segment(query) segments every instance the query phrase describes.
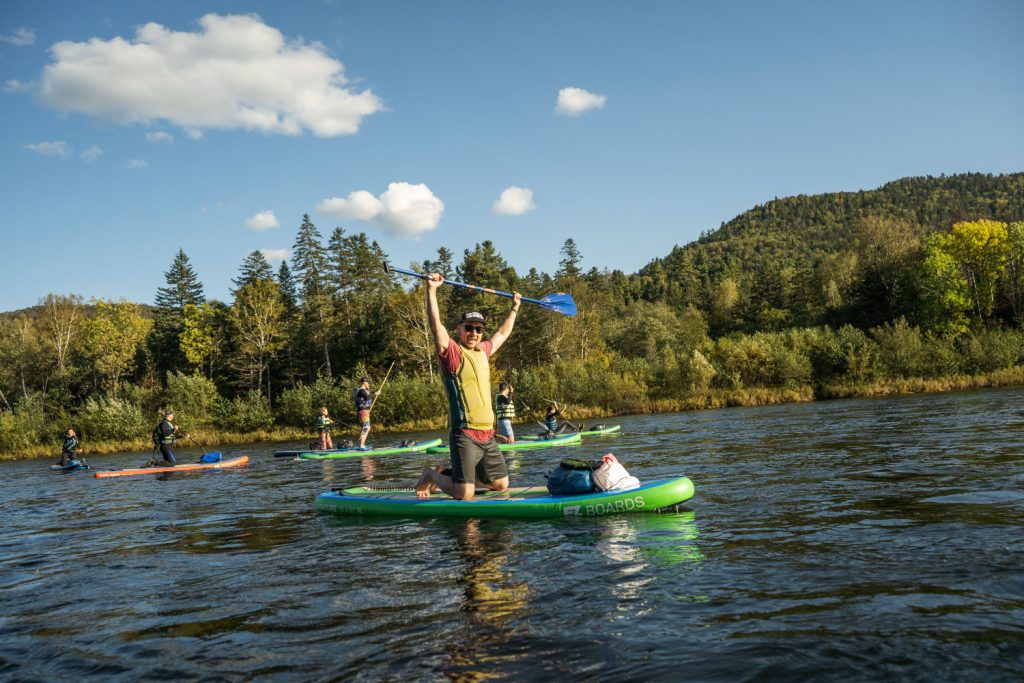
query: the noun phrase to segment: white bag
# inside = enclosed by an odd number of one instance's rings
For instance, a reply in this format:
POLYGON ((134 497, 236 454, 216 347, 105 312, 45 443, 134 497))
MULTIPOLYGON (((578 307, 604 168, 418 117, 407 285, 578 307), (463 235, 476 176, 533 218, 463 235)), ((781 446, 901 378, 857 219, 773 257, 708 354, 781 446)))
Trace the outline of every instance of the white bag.
POLYGON ((635 477, 631 476, 621 463, 617 459, 615 455, 610 453, 603 456, 601 466, 593 472, 591 477, 594 484, 597 488, 603 491, 635 488, 640 486, 639 480, 635 477))

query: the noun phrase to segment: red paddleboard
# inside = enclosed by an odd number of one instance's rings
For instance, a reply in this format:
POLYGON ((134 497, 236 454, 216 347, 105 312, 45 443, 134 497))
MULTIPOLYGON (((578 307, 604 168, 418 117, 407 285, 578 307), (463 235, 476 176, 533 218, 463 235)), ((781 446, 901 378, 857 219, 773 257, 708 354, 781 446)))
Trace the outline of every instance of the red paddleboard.
POLYGON ((240 466, 249 463, 249 458, 246 454, 237 458, 216 463, 204 463, 182 464, 172 467, 152 467, 132 469, 100 471, 95 472, 94 477, 102 478, 173 472, 191 471, 207 469, 219 469, 240 466))

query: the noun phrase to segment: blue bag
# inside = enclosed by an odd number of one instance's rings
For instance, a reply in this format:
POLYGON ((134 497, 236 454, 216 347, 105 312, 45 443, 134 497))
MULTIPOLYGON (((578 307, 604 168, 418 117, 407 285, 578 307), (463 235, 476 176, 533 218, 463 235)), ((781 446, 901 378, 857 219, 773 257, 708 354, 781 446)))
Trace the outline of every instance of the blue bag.
POLYGON ((568 495, 588 493, 595 490, 591 477, 591 471, 587 469, 572 469, 561 465, 545 477, 547 481, 547 488, 552 495, 568 495))
POLYGON ((219 452, 210 453, 204 454, 199 458, 199 462, 205 464, 212 464, 221 462, 221 453, 219 452))

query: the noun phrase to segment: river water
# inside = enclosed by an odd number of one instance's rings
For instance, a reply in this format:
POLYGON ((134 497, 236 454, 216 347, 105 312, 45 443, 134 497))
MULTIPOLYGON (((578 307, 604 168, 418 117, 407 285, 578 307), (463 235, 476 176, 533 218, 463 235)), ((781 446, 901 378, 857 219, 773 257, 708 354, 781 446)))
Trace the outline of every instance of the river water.
MULTIPOLYGON (((43 461, 0 462, 0 503, 4 520, 0 551, 0 679, 24 681, 251 680, 500 680, 891 681, 1020 681, 1024 670, 1024 391, 1011 389, 642 416, 607 420, 624 425, 621 437, 586 440, 580 447, 522 452, 510 459, 513 484, 537 483, 563 457, 595 456, 611 450, 641 481, 683 474, 693 479, 697 493, 681 512, 551 521, 358 519, 317 514, 312 503, 316 494, 340 485, 372 481, 409 482, 438 456, 419 455, 328 461, 274 459, 274 449, 301 444, 263 444, 245 449, 253 463, 239 470, 97 480, 85 472, 50 472, 43 461)), ((94 467, 116 468, 140 465, 144 454, 93 457, 94 467)), ((382 445, 436 434, 401 434, 370 439, 382 445)), ((197 452, 181 450, 179 460, 192 461, 197 452)))

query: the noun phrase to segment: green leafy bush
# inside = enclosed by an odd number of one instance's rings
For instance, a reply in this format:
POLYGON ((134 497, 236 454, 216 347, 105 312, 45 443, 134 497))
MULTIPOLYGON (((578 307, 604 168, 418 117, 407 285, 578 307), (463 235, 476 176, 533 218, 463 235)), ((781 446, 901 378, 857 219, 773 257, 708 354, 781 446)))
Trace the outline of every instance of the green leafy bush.
POLYGON ((909 325, 905 318, 901 318, 892 323, 873 328, 871 333, 879 348, 879 359, 888 376, 903 377, 920 377, 925 375, 925 370, 928 364, 924 338, 918 327, 909 325))
POLYGON ((220 397, 213 381, 197 373, 190 375, 186 375, 180 372, 167 372, 167 385, 163 394, 164 406, 174 410, 176 419, 185 424, 191 425, 209 423, 213 417, 214 407, 220 397))
POLYGON ((259 391, 252 389, 246 395, 231 399, 218 399, 213 406, 214 422, 218 427, 231 432, 248 432, 272 428, 274 417, 266 399, 259 391))
POLYGON ((840 380, 863 382, 870 380, 874 376, 878 352, 877 345, 861 330, 850 325, 845 325, 837 330, 828 327, 812 328, 796 332, 802 335, 806 353, 811 363, 815 380, 821 382, 840 380))
POLYGON ((444 389, 440 381, 436 379, 432 384, 428 378, 415 378, 393 375, 388 381, 374 407, 373 421, 382 425, 395 424, 411 421, 443 418, 446 414, 447 402, 444 389))
POLYGON ((142 437, 148 437, 153 425, 149 424, 139 407, 125 400, 105 397, 89 397, 76 416, 79 435, 83 442, 87 439, 127 440, 142 437))
POLYGON ((993 329, 968 337, 961 338, 958 345, 965 372, 972 373, 986 373, 1024 363, 1024 330, 1015 330, 993 329))
POLYGON ((350 411, 352 406, 351 390, 346 391, 327 378, 321 376, 311 385, 299 383, 293 388, 284 391, 276 403, 281 424, 295 427, 312 429, 319 407, 326 406, 333 417, 350 411))
POLYGON ((43 394, 35 393, 21 399, 16 405, 14 411, 0 411, 0 452, 13 452, 43 443, 49 437, 51 441, 62 431, 59 427, 55 429, 48 422, 45 409, 45 399, 43 394))
POLYGON ((794 347, 794 340, 785 333, 758 333, 748 336, 737 335, 719 339, 710 347, 711 361, 718 373, 715 377, 717 385, 736 390, 743 387, 793 387, 808 385, 813 375, 810 359, 794 347))

